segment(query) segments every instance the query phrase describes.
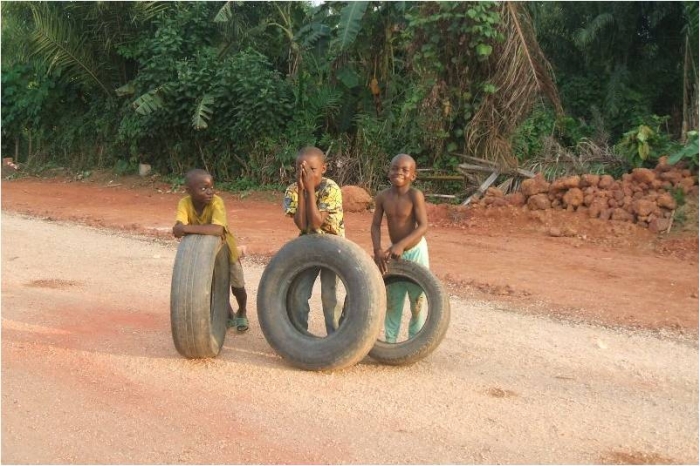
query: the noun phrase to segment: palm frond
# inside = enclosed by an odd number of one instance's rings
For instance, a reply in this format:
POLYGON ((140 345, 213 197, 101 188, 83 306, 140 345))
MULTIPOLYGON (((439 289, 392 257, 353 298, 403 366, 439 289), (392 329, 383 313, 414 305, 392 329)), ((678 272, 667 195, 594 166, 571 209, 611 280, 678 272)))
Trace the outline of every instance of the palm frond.
POLYGON ((220 59, 229 53, 238 51, 246 47, 246 44, 265 31, 267 24, 263 22, 252 26, 245 21, 244 15, 234 15, 234 6, 241 2, 228 1, 217 13, 213 21, 218 25, 223 41, 218 45, 220 59))
POLYGON ((216 23, 222 23, 227 22, 233 17, 232 8, 232 1, 227 1, 221 9, 216 14, 213 21, 216 23))
POLYGON ((0 40, 1 54, 3 67, 12 65, 16 63, 26 63, 29 59, 31 52, 26 37, 30 35, 31 31, 31 11, 29 11, 28 4, 21 2, 0 2, 1 30, 2 40, 0 40))
POLYGON ((67 19, 57 16, 47 9, 35 7, 33 12, 35 27, 32 37, 34 48, 33 55, 42 58, 48 65, 49 71, 55 69, 64 71, 90 85, 96 85, 104 91, 107 95, 111 95, 110 87, 101 79, 99 68, 89 53, 85 38, 75 33, 73 27, 67 19))
POLYGON ((317 22, 312 22, 305 25, 295 34, 294 39, 295 41, 299 41, 303 47, 309 47, 314 45, 319 40, 330 35, 330 28, 325 24, 317 22))
POLYGON ((130 4, 134 12, 133 19, 134 22, 145 22, 151 20, 171 6, 170 2, 156 1, 137 1, 130 4))
POLYGON ((132 108, 140 115, 149 115, 164 106, 163 96, 170 90, 170 85, 169 83, 151 90, 140 96, 131 104, 132 108))
POLYGON ((340 91, 327 86, 324 86, 317 91, 314 95, 310 96, 307 104, 311 110, 311 113, 316 116, 317 119, 322 118, 330 114, 332 114, 339 109, 342 97, 342 93, 340 91))
POLYGON ((149 92, 139 97, 132 103, 132 107, 138 114, 143 115, 149 115, 157 110, 163 106, 163 101, 161 97, 156 93, 149 91, 149 92))
POLYGON ((684 3, 684 9, 683 11, 685 19, 685 23, 682 29, 683 33, 688 35, 695 36, 695 41, 697 44, 697 37, 699 26, 700 16, 698 13, 698 2, 692 2, 688 1, 684 3))
POLYGON ((340 19, 338 26, 338 34, 335 43, 340 52, 353 43, 361 28, 361 22, 369 2, 365 1, 348 2, 348 4, 341 10, 340 19))
POLYGON ((580 28, 575 31, 573 36, 575 45, 584 51, 599 35, 603 29, 614 22, 614 16, 610 13, 606 12, 598 15, 588 24, 584 28, 580 28))
POLYGON ((511 166, 517 163, 512 150, 510 140, 519 124, 527 117, 538 98, 544 96, 553 104, 558 115, 563 112, 550 65, 539 46, 526 9, 522 4, 515 2, 505 2, 500 5, 501 25, 506 40, 496 46, 494 56, 496 60, 489 72, 491 84, 496 88, 496 92, 486 96, 470 123, 466 136, 466 147, 470 148, 471 155, 490 160, 505 166, 511 166))
POLYGON ((114 90, 117 96, 121 97, 129 95, 133 95, 135 92, 135 88, 133 82, 130 82, 114 90))
POLYGON ((629 76, 629 72, 627 68, 624 64, 617 64, 608 81, 606 87, 606 94, 604 102, 606 113, 613 117, 619 114, 622 103, 622 99, 629 76))
POLYGON ((325 85, 306 95, 305 95, 303 103, 300 107, 295 119, 298 126, 307 128, 313 130, 317 130, 323 122, 325 118, 335 115, 339 110, 342 97, 342 92, 325 85))
POLYGON ((208 121, 211 117, 213 112, 212 106, 214 103, 214 97, 208 94, 204 94, 197 105, 192 120, 192 125, 195 130, 202 130, 208 128, 208 121))

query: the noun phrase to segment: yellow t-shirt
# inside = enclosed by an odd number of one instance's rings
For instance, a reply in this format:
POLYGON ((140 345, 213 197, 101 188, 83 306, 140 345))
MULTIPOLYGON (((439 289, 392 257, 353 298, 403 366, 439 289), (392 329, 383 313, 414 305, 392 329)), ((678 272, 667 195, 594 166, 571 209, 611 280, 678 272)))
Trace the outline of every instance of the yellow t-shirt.
POLYGON ((238 261, 238 251, 236 241, 228 227, 225 207, 223 201, 218 195, 214 195, 211 203, 205 206, 201 215, 197 214, 190 195, 181 199, 178 204, 177 211, 176 222, 180 222, 185 225, 203 225, 212 224, 224 227, 225 237, 230 253, 230 263, 238 261))

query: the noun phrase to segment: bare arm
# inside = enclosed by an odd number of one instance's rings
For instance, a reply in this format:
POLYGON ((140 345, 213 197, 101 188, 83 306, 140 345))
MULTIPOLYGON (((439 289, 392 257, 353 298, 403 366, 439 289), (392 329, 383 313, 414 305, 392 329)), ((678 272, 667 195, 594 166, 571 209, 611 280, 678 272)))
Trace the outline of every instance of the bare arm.
POLYGON ((217 236, 224 236, 224 227, 220 225, 209 224, 203 225, 185 225, 178 221, 173 228, 173 235, 178 238, 188 234, 197 234, 217 236))
POLYGON ((298 195, 297 208, 294 217, 294 221, 300 231, 306 231, 307 225, 306 207, 306 203, 305 199, 306 197, 306 193, 303 189, 298 189, 298 195))
POLYGON ((374 260, 383 275, 386 271, 386 267, 387 257, 381 246, 381 226, 384 214, 383 201, 382 203, 383 197, 381 193, 375 197, 375 210, 371 226, 371 235, 374 253, 374 260))
POLYGON ((319 211, 316 200, 316 194, 313 189, 306 192, 309 194, 305 197, 306 205, 306 214, 307 224, 310 230, 318 230, 321 226, 325 220, 328 215, 328 211, 319 211))
POLYGON ((411 233, 390 247, 389 254, 393 257, 399 258, 403 253, 407 246, 416 244, 427 231, 428 225, 426 204, 423 193, 418 190, 413 190, 411 195, 416 223, 416 226, 411 233))

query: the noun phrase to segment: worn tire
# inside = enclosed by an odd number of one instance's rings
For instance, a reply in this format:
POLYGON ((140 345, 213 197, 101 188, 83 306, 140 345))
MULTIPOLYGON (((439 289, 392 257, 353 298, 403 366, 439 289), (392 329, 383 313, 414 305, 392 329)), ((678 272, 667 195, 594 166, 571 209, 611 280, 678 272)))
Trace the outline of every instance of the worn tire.
POLYGON ((284 245, 266 266, 261 278, 257 296, 257 308, 259 324, 267 341, 276 352, 292 365, 305 370, 337 370, 354 365, 367 355, 377 338, 384 319, 386 304, 386 293, 381 275, 371 258, 362 248, 348 240, 334 235, 304 235, 284 245), (295 292, 293 284, 298 276, 313 267, 323 267, 333 270, 340 278, 346 288, 345 317, 339 329, 324 338, 317 337, 298 328, 291 320, 288 303, 290 294, 295 292))
POLYGON ((428 315, 422 329, 411 339, 395 343, 387 343, 378 339, 368 355, 374 359, 382 363, 390 365, 408 365, 426 357, 436 349, 444 338, 449 325, 450 317, 450 307, 449 296, 441 283, 429 269, 417 263, 401 260, 391 260, 388 264, 388 268, 383 278, 386 285, 393 280, 400 280, 411 281, 422 288, 426 296, 428 311, 428 315))
POLYGON ((218 355, 224 343, 229 302, 229 253, 227 245, 218 237, 210 235, 193 235, 185 235, 179 245, 175 260, 171 285, 170 309, 172 337, 177 351, 186 358, 210 358, 218 355))

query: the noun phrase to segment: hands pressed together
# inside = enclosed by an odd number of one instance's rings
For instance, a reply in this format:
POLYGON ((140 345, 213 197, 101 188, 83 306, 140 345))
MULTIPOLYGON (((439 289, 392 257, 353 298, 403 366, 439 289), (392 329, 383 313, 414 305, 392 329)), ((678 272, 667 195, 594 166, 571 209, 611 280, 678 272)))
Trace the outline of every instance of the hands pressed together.
POLYGON ((307 191, 314 192, 314 180, 312 171, 307 167, 306 161, 302 161, 299 166, 297 173, 297 183, 299 192, 307 191))

